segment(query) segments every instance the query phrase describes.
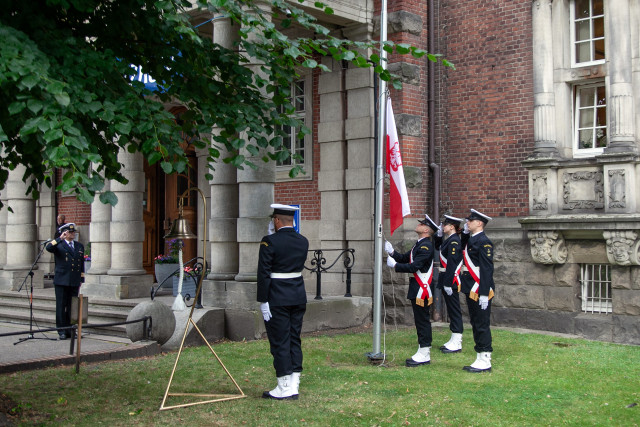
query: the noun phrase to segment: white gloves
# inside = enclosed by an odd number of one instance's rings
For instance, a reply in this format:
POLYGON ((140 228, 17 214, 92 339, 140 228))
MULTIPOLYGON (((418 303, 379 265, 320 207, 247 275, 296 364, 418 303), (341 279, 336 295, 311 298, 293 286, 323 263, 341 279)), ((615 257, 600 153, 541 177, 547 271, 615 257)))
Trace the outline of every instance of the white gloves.
POLYGON ((273 222, 273 220, 272 219, 269 223, 268 230, 268 235, 270 235, 274 234, 276 230, 275 229, 273 222))
POLYGON ((261 311, 265 322, 270 320, 272 316, 271 311, 270 313, 269 303, 267 302, 265 303, 261 303, 260 306, 261 311))
POLYGON ((390 255, 392 255, 394 253, 394 249, 391 243, 387 241, 385 241, 385 251, 390 255))
POLYGON ((387 259, 387 264, 390 268, 394 268, 397 263, 390 255, 387 259))
POLYGON ((443 225, 441 222, 438 228, 437 235, 438 237, 442 237, 443 235, 443 225))
POLYGON ((448 296, 451 296, 453 292, 453 291, 452 287, 450 287, 444 286, 443 288, 445 292, 448 296))
POLYGON ((480 307, 482 310, 486 310, 488 306, 489 299, 488 296, 480 296, 479 299, 479 303, 480 307))
POLYGON ((468 234, 469 234, 468 221, 465 221, 464 227, 463 229, 463 233, 468 234))

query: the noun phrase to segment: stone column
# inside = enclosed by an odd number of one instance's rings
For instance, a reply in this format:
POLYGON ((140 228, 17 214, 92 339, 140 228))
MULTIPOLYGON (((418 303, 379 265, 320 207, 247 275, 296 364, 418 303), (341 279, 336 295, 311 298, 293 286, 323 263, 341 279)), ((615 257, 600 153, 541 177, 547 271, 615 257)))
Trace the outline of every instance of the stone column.
POLYGON ((609 78, 609 86, 607 92, 608 144, 605 150, 605 154, 631 153, 637 153, 638 149, 635 140, 635 110, 633 98, 632 71, 632 59, 630 17, 630 0, 620 0, 616 2, 605 2, 605 17, 608 21, 606 27, 607 31, 605 39, 609 78))
MULTIPOLYGON (((345 183, 345 172, 347 168, 346 127, 347 104, 348 98, 345 89, 346 76, 349 70, 343 68, 342 63, 329 57, 324 57, 323 64, 333 71, 329 73, 322 73, 319 77, 318 89, 320 100, 320 109, 318 129, 318 142, 320 146, 320 169, 318 173, 318 187, 321 197, 321 220, 319 226, 319 234, 321 241, 320 249, 346 249, 347 193, 345 183)), ((335 295, 344 295, 344 286, 340 269, 335 267, 333 273, 322 273, 322 292, 324 296, 335 295)), ((333 262, 336 252, 325 252, 325 257, 329 263, 333 262)), ((350 148, 356 148, 358 144, 354 143, 350 148)))
MULTIPOLYGON (((211 199, 209 224, 211 257, 211 273, 207 278, 220 281, 234 280, 239 268, 237 232, 238 204, 238 197, 237 170, 233 165, 219 161, 214 165, 215 171, 209 171, 213 177, 210 183, 210 189, 211 199)), ((230 19, 223 19, 214 21, 213 32, 213 41, 227 48, 232 48, 234 42, 237 38, 237 30, 231 24, 230 19)), ((221 158, 227 155, 227 151, 221 151, 221 158)), ((212 133, 217 134, 218 130, 214 129, 212 133)))
MULTIPOLYGON (((354 267, 352 281, 352 295, 372 296, 373 258, 370 254, 374 253, 374 189, 375 167, 374 148, 377 143, 375 139, 375 112, 374 75, 372 70, 367 68, 349 68, 346 75, 345 88, 347 92, 347 116, 345 132, 347 155, 347 168, 345 172, 345 188, 347 192, 347 211, 346 232, 347 246, 355 249, 356 263, 354 267)), ((362 40, 372 33, 371 25, 357 25, 348 29, 344 36, 352 40, 362 40)))
MULTIPOLYGON (((95 199, 91 206, 91 221, 90 226, 91 248, 91 267, 90 271, 84 273, 103 275, 107 273, 111 266, 111 251, 110 228, 112 209, 111 205, 103 204, 99 199, 100 193, 96 193, 95 199)), ((105 183, 104 191, 110 190, 110 182, 105 183)))
MULTIPOLYGON (((0 288, 17 290, 19 288, 35 260, 37 246, 36 203, 31 196, 25 194, 28 184, 22 181, 25 170, 24 166, 19 166, 14 170, 9 172, 6 188, 8 205, 13 212, 7 212, 6 239, 6 262, 0 283, 0 288)), ((39 288, 43 288, 43 271, 34 268, 33 286, 39 288)), ((29 279, 24 284, 29 286, 29 279)))
MULTIPOLYGON (((142 154, 121 150, 118 154, 118 161, 123 165, 122 173, 129 182, 124 185, 113 180, 109 186, 119 199, 117 205, 111 208, 111 219, 108 232, 111 248, 110 266, 104 274, 91 274, 86 276, 82 294, 95 297, 116 299, 146 297, 153 282, 153 275, 147 275, 142 265, 142 252, 144 236, 143 205, 142 205, 145 180, 142 154)), ((106 224, 96 226, 101 229, 98 233, 100 239, 104 239, 106 232, 106 224)), ((99 209, 98 215, 106 215, 99 209)), ((106 267, 103 259, 102 271, 106 267)), ((106 243, 103 248, 107 247, 106 243)))
POLYGON ((533 70, 534 84, 534 149, 533 158, 540 158, 559 157, 556 143, 556 115, 553 72, 553 47, 552 0, 534 0, 532 4, 533 38, 533 56, 534 66, 533 70))
MULTIPOLYGON (((38 234, 37 239, 38 243, 44 242, 48 239, 53 239, 57 228, 56 213, 56 191, 45 184, 41 184, 40 195, 37 204, 37 224, 38 234)), ((45 250, 42 254, 38 262, 38 268, 43 271, 43 274, 52 274, 55 269, 54 259, 53 255, 45 250)))
MULTIPOLYGON (((261 152, 256 157, 246 152, 247 159, 259 167, 255 170, 248 167, 237 171, 238 195, 238 206, 237 237, 239 253, 239 261, 238 273, 235 278, 238 282, 253 282, 257 280, 257 270, 259 243, 261 239, 266 233, 271 212, 270 205, 274 201, 275 162, 264 163, 261 159, 265 153, 261 152)), ((260 73, 259 64, 251 60, 249 67, 256 73, 260 73)), ((269 5, 259 4, 259 8, 265 8, 269 5)))

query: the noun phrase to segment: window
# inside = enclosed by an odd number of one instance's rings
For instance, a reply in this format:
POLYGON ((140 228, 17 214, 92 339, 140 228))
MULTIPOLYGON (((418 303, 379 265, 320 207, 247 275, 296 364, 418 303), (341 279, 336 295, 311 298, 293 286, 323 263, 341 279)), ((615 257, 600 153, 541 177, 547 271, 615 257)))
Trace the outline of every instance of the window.
POLYGON ((574 157, 581 157, 597 155, 603 153, 603 148, 607 146, 607 109, 606 94, 604 82, 594 84, 575 86, 574 91, 575 102, 574 107, 574 157))
MULTIPOLYGON (((288 174, 292 166, 301 166, 307 171, 305 175, 301 174, 294 179, 311 179, 312 177, 309 169, 311 166, 311 135, 299 136, 300 129, 296 127, 284 126, 283 129, 286 134, 283 140, 283 145, 290 151, 291 156, 284 160, 277 162, 277 179, 282 180, 291 179, 288 174)), ((293 82, 290 89, 290 100, 295 109, 292 117, 299 119, 307 126, 311 127, 311 77, 309 76, 293 82)))
POLYGON ((580 281, 582 289, 582 310, 586 313, 612 313, 611 273, 608 265, 602 264, 581 264, 581 276, 580 281))
POLYGON ((571 39, 573 44, 572 55, 572 62, 574 66, 584 66, 604 62, 605 58, 604 23, 604 15, 603 0, 573 0, 571 6, 571 39))

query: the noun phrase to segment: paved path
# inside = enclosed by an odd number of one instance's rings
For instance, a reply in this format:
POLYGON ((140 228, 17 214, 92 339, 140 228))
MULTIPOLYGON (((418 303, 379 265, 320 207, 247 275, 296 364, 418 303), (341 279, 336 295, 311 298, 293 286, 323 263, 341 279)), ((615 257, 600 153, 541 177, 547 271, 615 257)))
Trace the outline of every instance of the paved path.
MULTIPOLYGON (((0 374, 5 373, 33 369, 38 369, 50 366, 75 364, 77 347, 77 341, 74 346, 74 354, 70 356, 70 340, 58 340, 56 331, 40 333, 34 325, 34 338, 19 342, 20 338, 27 338, 28 334, 0 337, 0 374)), ((81 342, 81 362, 92 362, 153 355, 161 352, 157 343, 148 341, 133 343, 127 338, 102 335, 84 332, 81 342)), ((14 332, 29 331, 29 325, 6 323, 0 323, 0 334, 14 332)))

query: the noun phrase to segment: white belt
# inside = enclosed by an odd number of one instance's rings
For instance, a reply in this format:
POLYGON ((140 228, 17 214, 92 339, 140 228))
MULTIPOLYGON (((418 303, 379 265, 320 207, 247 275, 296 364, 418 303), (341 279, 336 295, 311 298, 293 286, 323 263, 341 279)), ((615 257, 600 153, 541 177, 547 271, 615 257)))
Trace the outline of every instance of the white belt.
MULTIPOLYGON (((464 272, 468 271, 466 267, 467 266, 462 266, 460 270, 460 272, 464 272)), ((442 267, 438 267, 439 272, 445 272, 446 270, 446 268, 442 267)))
POLYGON ((300 277, 302 276, 302 272, 281 273, 273 273, 273 271, 270 275, 270 278, 275 279, 288 279, 300 277))

